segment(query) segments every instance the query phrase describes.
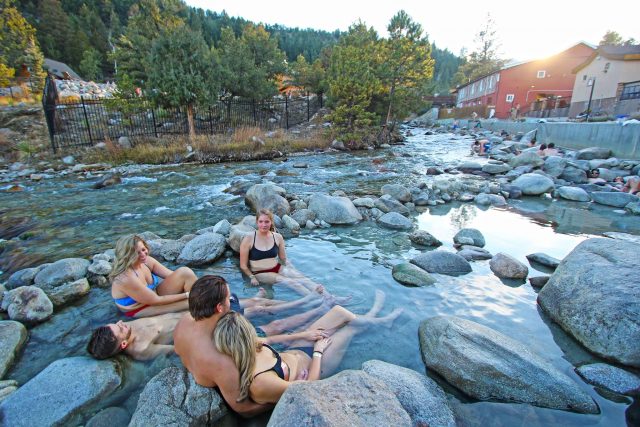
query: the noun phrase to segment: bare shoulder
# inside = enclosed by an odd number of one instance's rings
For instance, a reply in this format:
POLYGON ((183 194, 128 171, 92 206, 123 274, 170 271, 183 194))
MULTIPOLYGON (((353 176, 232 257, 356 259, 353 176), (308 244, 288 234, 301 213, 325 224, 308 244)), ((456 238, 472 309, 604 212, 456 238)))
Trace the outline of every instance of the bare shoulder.
POLYGON ((274 237, 275 235, 276 240, 279 244, 284 243, 284 239, 282 235, 280 233, 276 232, 274 232, 274 237))
POLYGON ((121 273, 112 279, 112 285, 125 285, 131 283, 131 282, 135 276, 134 276, 132 272, 129 269, 121 273))

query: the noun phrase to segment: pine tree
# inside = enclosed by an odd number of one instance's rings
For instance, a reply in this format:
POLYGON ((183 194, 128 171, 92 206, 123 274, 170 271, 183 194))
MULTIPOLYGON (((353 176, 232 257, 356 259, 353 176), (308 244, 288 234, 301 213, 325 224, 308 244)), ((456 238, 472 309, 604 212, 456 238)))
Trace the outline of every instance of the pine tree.
POLYGON ((461 64, 454 78, 455 84, 463 84, 499 70, 503 66, 504 62, 498 55, 499 42, 494 21, 488 13, 486 20, 480 30, 476 35, 475 41, 477 45, 476 50, 470 53, 463 64, 461 64))

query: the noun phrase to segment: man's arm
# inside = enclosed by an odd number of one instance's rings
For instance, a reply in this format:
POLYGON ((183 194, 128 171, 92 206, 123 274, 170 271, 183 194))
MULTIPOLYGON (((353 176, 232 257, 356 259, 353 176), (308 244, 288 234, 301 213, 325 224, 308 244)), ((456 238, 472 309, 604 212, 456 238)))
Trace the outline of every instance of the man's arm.
POLYGON ((226 356, 218 355, 215 359, 215 363, 208 363, 202 374, 212 380, 216 383, 226 403, 236 412, 244 417, 251 417, 271 409, 274 405, 263 405, 255 403, 248 397, 240 402, 237 401, 240 391, 240 383, 239 372, 231 358, 226 356))
POLYGON ((264 344, 288 343, 293 341, 300 340, 305 340, 310 342, 314 342, 320 339, 328 337, 330 335, 322 328, 316 328, 318 329, 307 330, 299 332, 288 334, 281 334, 277 335, 269 336, 265 338, 258 338, 264 344))

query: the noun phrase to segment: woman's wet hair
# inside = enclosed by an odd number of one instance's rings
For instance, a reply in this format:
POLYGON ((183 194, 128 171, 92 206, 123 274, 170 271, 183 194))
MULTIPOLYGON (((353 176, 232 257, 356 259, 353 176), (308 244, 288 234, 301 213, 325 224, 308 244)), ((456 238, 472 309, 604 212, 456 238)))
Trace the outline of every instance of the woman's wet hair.
POLYGON ((109 276, 112 279, 124 272, 134 264, 138 259, 138 255, 135 248, 140 241, 148 251, 149 247, 146 241, 142 237, 133 234, 122 237, 117 241, 115 249, 115 259, 113 268, 109 276))
POLYGON ((101 326, 93 331, 87 346, 88 353, 93 357, 99 360, 105 359, 111 357, 120 352, 120 347, 117 339, 113 332, 109 326, 101 326))
POLYGON ((260 216, 264 215, 268 216, 271 222, 271 224, 270 231, 274 232, 276 231, 275 227, 274 216, 271 210, 264 208, 257 210, 256 217, 256 222, 257 222, 260 216))
POLYGON ((253 379, 253 374, 256 362, 256 352, 261 346, 258 341, 255 329, 247 319, 239 313, 235 312, 229 312, 222 317, 218 322, 215 329, 213 338, 215 346, 220 352, 232 358, 240 374, 240 387, 239 396, 237 400, 239 402, 245 399, 249 396, 249 389, 253 379))
POLYGON ((594 175, 598 175, 600 174, 599 169, 595 168, 596 169, 591 169, 590 172, 590 176, 593 177, 594 175))
POLYGON ((214 315, 217 311, 217 305, 224 302, 228 295, 228 289, 226 280, 220 276, 214 275, 205 275, 197 280, 193 285, 189 293, 189 311, 191 315, 196 321, 208 318, 214 315))

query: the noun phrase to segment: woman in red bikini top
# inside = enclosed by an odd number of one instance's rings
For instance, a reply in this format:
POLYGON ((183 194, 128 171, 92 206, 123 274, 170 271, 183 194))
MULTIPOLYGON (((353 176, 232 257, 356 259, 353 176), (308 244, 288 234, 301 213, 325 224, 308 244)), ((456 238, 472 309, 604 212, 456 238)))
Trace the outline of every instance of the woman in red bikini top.
POLYGON ((286 265, 286 255, 284 239, 279 233, 275 232, 275 228, 273 222, 273 214, 268 209, 262 209, 258 211, 256 218, 257 226, 257 231, 253 234, 245 236, 240 247, 240 268, 250 279, 253 286, 259 285, 260 283, 271 284, 281 281, 280 277, 286 265))

